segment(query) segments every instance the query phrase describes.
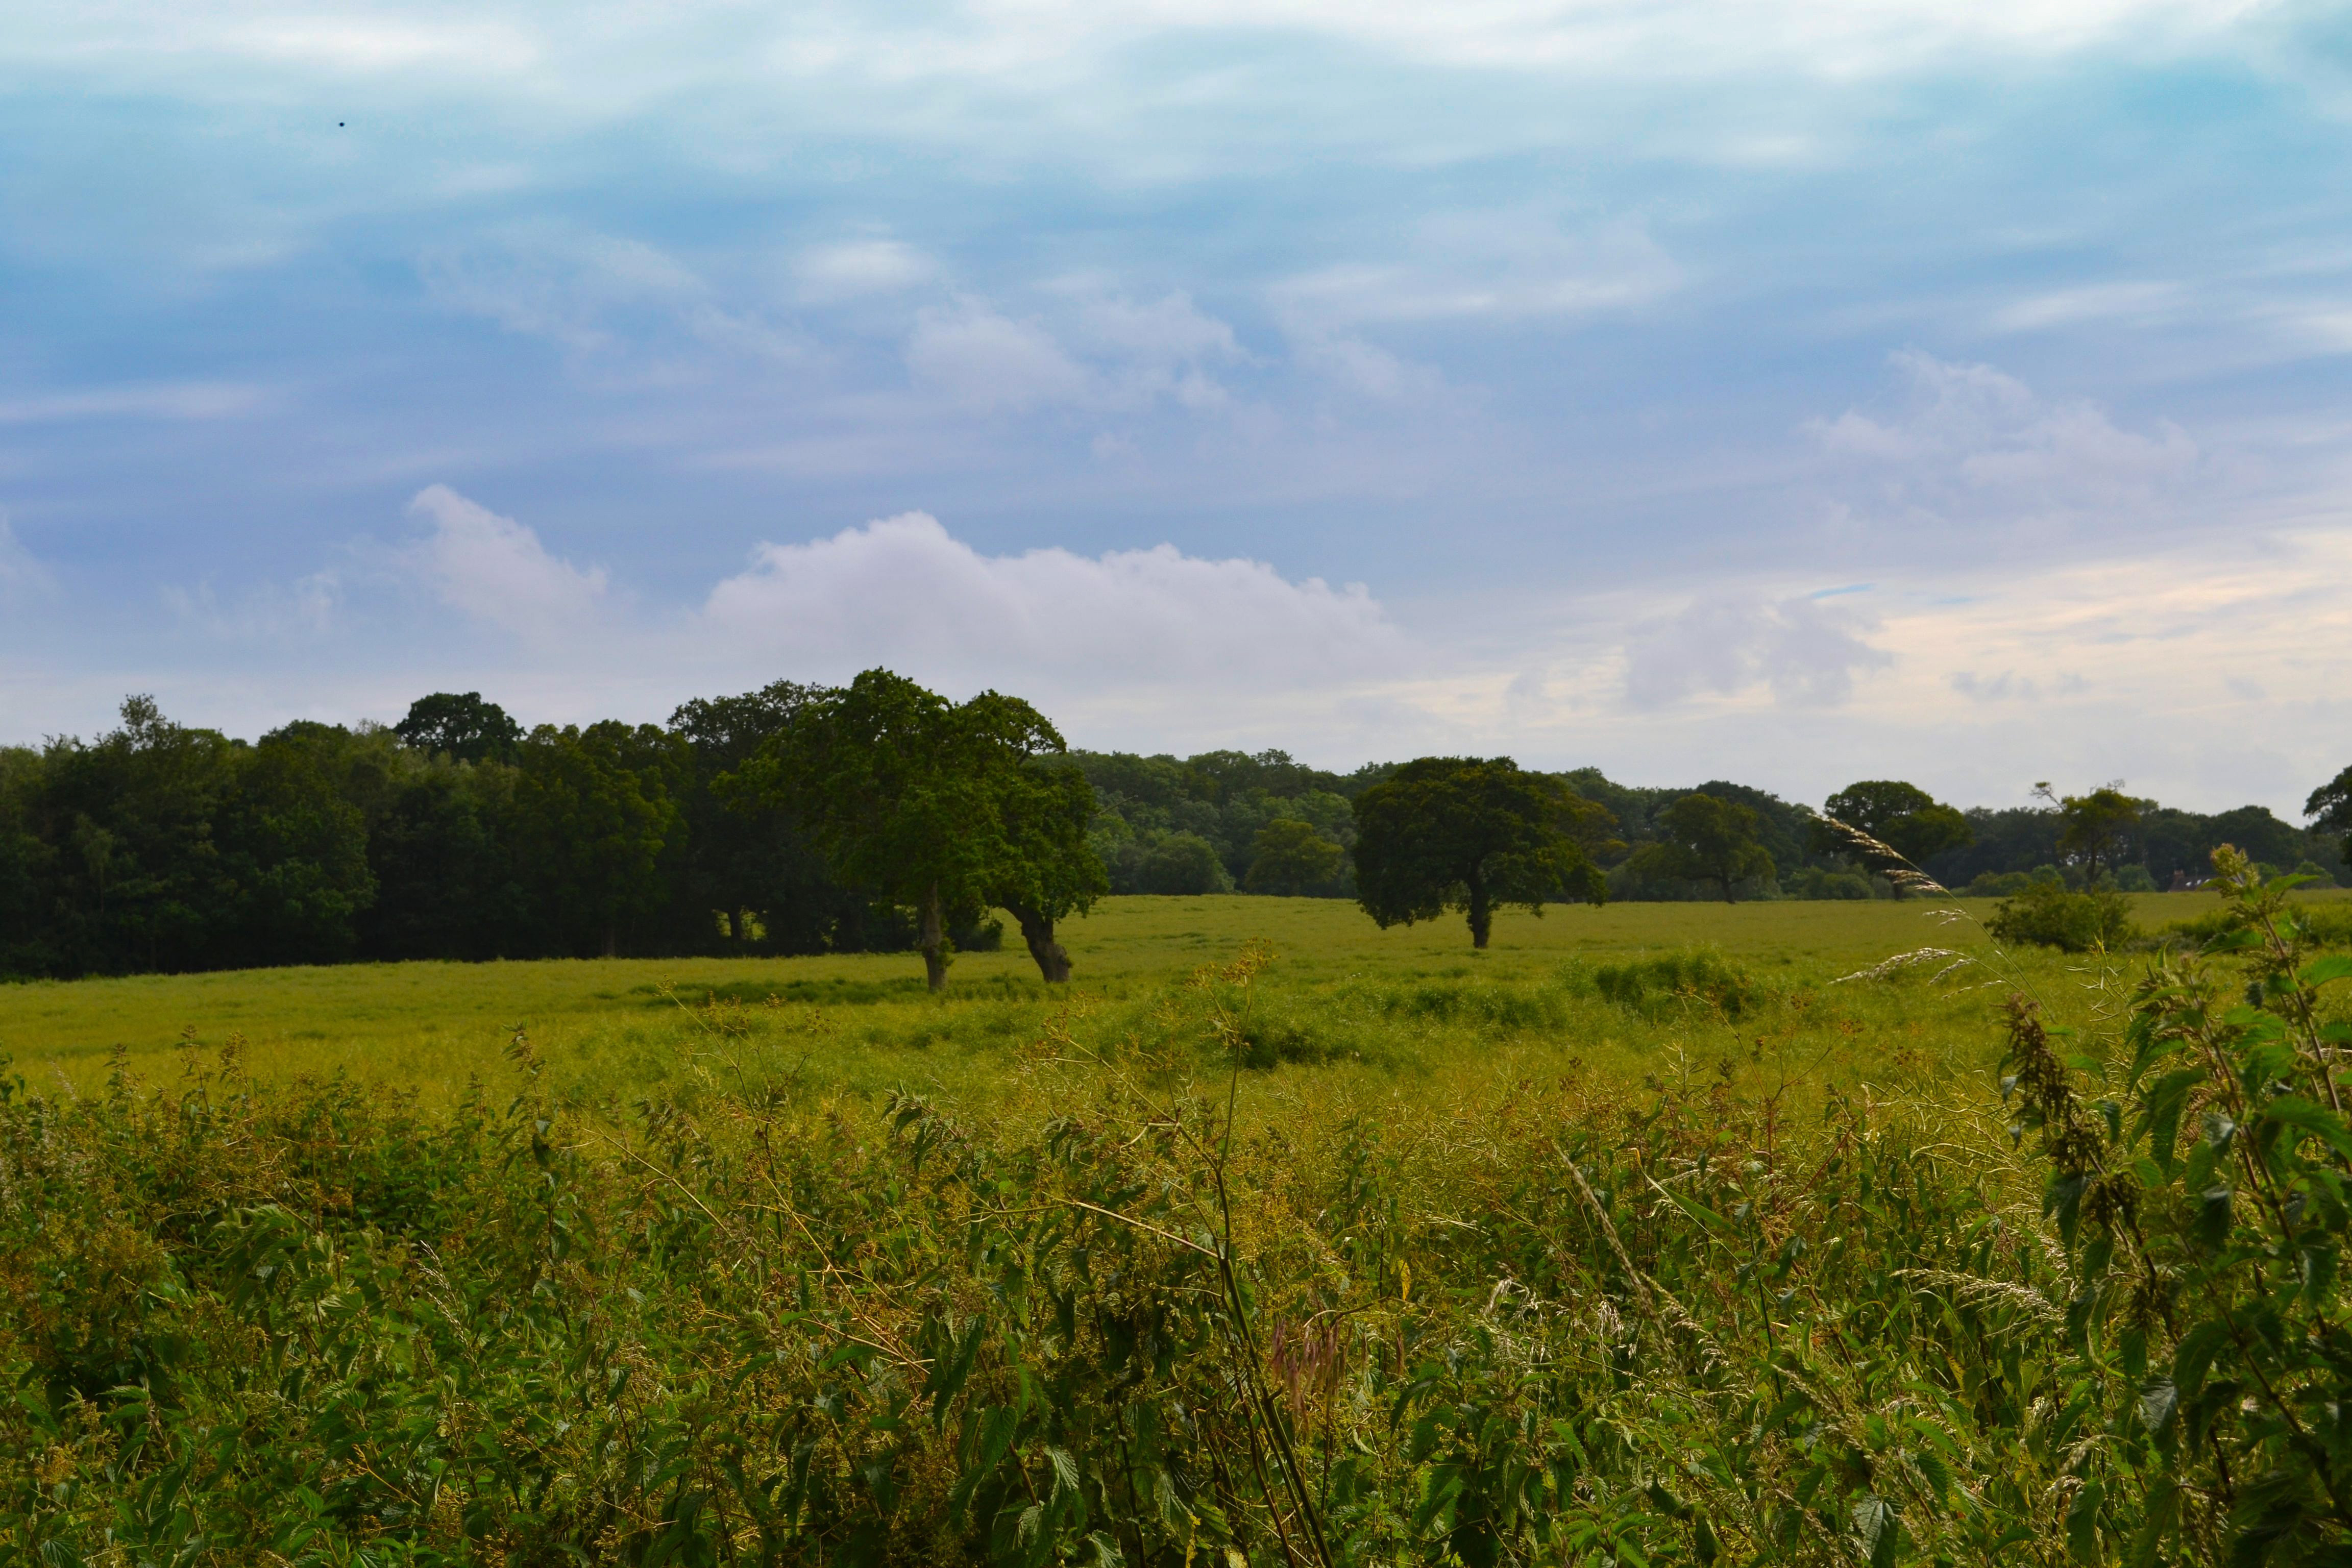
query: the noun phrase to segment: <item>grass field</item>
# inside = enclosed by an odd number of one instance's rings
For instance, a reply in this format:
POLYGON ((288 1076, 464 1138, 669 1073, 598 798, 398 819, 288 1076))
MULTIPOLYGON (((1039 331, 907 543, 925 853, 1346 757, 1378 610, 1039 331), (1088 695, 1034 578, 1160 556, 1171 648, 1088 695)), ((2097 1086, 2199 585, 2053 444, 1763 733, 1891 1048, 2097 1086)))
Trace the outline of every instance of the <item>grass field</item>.
MULTIPOLYGON (((2212 1067, 2132 1072, 2122 1029, 2151 954, 2003 953, 1926 903, 1647 904, 1506 916, 1482 955, 1455 921, 1381 932, 1349 904, 1255 898, 1129 899, 1068 926, 1077 983, 1049 995, 1020 951, 961 955, 946 996, 925 994, 915 956, 341 967, 0 987, 0 1562, 206 1564, 1094 1564, 1097 1568, 2084 1563, 2343 1562, 2352 1521, 2329 1467, 2351 1464, 2352 1376, 2339 1350, 2352 1130, 2322 1104, 2350 958, 2224 959, 2212 993, 2235 1022, 2181 1015, 2212 1067), (2023 1098, 2005 1108, 1993 1079, 2009 996, 2036 998, 2023 1098), (1925 946, 1966 956, 1887 967, 1925 946)), ((2207 897, 2145 896, 2135 912, 2150 928, 2214 910, 2207 897)))
MULTIPOLYGON (((1275 954, 1261 986, 1265 1012, 1320 1038, 1316 1059, 1412 1069, 1490 1066, 1496 1047, 1540 1049, 1639 1078, 1682 1052, 1733 1063, 1744 1079, 1819 1058, 1825 1070, 1907 1081, 1924 1068, 1981 1068, 1992 1059, 1986 999, 1964 971, 1937 987, 1918 984, 1940 964, 1888 983, 1828 984, 1896 953, 1933 944, 1981 954, 1987 944, 1974 924, 1937 922, 1919 901, 1636 904, 1502 914, 1488 952, 1471 951, 1458 921, 1381 931, 1343 901, 1233 897, 1111 899, 1066 928, 1080 1038, 1108 1049, 1139 1029, 1137 1003, 1256 942, 1275 954), (1596 968, 1696 949, 1712 950, 1759 988, 1739 1019, 1707 1005, 1613 1006, 1577 982, 1596 968)), ((958 955, 946 997, 923 993, 919 960, 899 953, 748 961, 696 959, 356 965, 0 986, 0 1051, 37 1082, 87 1089, 106 1075, 117 1047, 142 1078, 170 1073, 184 1037, 214 1046, 241 1037, 247 1069, 271 1079, 342 1072, 446 1098, 472 1075, 495 1075, 513 1028, 523 1026, 569 1094, 628 1096, 688 1076, 709 1056, 713 1020, 680 1007, 719 996, 751 1005, 725 1026, 800 1062, 814 1079, 869 1092, 906 1082, 980 1093, 1070 1000, 1048 994, 1019 947, 958 955)), ((2053 1006, 2069 1016, 2095 1004, 2083 961, 2031 953, 2017 961, 2053 1006)), ((2137 919, 2151 927, 2210 908, 2208 897, 2150 895, 2136 900, 2137 919)))

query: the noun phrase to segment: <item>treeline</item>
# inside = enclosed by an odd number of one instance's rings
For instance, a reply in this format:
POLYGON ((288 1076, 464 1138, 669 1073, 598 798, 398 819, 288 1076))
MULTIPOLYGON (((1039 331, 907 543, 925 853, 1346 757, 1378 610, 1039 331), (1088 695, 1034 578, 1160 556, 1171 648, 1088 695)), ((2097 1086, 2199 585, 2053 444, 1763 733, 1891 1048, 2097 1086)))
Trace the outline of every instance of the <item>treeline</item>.
MULTIPOLYGON (((111 732, 0 751, 0 976, 34 977, 375 960, 970 950, 1002 941, 994 909, 1013 914, 1050 976, 1055 915, 1082 910, 1097 892, 1190 894, 1233 891, 1360 899, 1360 802, 1399 773, 1391 763, 1332 773, 1273 751, 1176 757, 1066 752, 1045 721, 1010 698, 954 706, 878 672, 869 696, 914 704, 899 719, 935 754, 914 805, 958 800, 961 826, 935 828, 950 891, 928 910, 904 869, 913 851, 873 848, 899 826, 832 821, 810 748, 848 695, 780 681, 751 694, 686 702, 663 724, 523 727, 478 694, 433 694, 392 726, 296 722, 250 742, 171 721, 145 697, 127 700, 111 732), (1091 787, 1024 800, 1015 783, 1074 771, 1091 787), (941 784, 993 768, 987 788, 941 784)), ((2215 847, 2231 842, 2265 866, 2335 878, 2350 785, 2341 779, 2314 795, 2315 828, 2294 827, 2258 805, 2203 816, 2104 790, 2008 810, 1954 810, 1900 783, 1859 784, 1825 805, 1957 889, 2010 893, 2033 879, 2146 889, 2200 876, 2215 847)), ((1596 879, 1575 895, 1627 899, 1894 897, 1893 862, 1828 831, 1811 809, 1725 780, 1680 790, 1628 787, 1587 769, 1549 777, 1581 805, 1566 819, 1596 879)))

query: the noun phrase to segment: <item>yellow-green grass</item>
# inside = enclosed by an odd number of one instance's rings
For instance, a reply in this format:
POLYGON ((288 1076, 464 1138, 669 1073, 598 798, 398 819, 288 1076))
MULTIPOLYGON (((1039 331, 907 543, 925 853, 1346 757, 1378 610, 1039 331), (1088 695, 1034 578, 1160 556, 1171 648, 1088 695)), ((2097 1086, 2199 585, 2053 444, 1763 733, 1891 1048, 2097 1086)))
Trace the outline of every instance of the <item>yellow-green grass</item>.
MULTIPOLYGON (((864 1095, 902 1086, 960 1101, 1004 1098, 1042 1058, 1102 1058, 1167 1074, 1202 1058, 1205 1000, 1181 989, 1186 975, 1261 942, 1275 953, 1252 1003, 1268 1070, 1253 1075, 1253 1093, 1286 1092, 1318 1078, 1333 1091, 1464 1102, 1525 1078, 1593 1071, 1635 1082, 1649 1075, 1706 1073, 1764 1092, 1784 1081, 1889 1087, 1989 1068, 1996 1052, 1989 1004, 2021 982, 2065 1020, 2096 1014, 2103 973, 2129 968, 2035 951, 1994 961, 1975 921, 1941 921, 1925 901, 1630 904, 1501 915, 1489 951, 1474 952, 1458 919, 1381 931, 1349 902, 1246 897, 1115 898, 1064 927, 1077 974, 1068 993, 1047 993, 1021 947, 959 955, 945 997, 925 995, 914 955, 354 965, 0 985, 0 1050, 38 1088, 91 1091, 121 1052, 131 1073, 154 1083, 179 1072, 184 1037, 213 1047, 236 1038, 247 1070, 268 1078, 348 1073, 446 1100, 473 1077, 499 1082, 510 1034, 520 1026, 558 1088, 576 1100, 621 1103, 661 1089, 690 1089, 698 1074, 748 1075, 864 1095), (1745 1006, 1702 994, 1657 996, 1633 1007, 1595 990, 1598 968, 1693 948, 1709 949, 1752 984, 1745 1006), (1937 962, 1880 979, 1838 979, 1923 945, 1957 949, 1986 960, 1937 978, 1937 962)), ((2150 928, 2210 909, 2205 896, 2156 895, 2137 899, 2137 918, 2150 928)))

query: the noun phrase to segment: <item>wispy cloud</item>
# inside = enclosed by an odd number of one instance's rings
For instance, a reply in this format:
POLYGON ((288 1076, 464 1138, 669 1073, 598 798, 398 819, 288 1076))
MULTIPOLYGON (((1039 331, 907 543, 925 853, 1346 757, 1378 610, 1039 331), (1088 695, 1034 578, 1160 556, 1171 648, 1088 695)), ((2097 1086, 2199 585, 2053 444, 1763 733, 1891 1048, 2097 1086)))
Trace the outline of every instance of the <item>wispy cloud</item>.
POLYGON ((44 424, 110 419, 142 419, 189 421, 229 419, 255 412, 268 401, 268 388, 251 384, 218 382, 140 384, 54 391, 0 397, 0 426, 44 424))

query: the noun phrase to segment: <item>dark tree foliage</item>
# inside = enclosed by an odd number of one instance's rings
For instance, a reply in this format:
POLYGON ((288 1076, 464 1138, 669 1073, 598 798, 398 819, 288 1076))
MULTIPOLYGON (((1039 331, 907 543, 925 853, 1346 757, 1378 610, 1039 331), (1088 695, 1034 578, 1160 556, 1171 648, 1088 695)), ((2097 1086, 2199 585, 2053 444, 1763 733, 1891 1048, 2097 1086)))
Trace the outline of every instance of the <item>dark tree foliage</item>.
POLYGON ((513 762, 525 736, 521 728, 500 706, 486 701, 478 691, 459 694, 436 693, 414 701, 404 718, 391 728, 404 744, 430 755, 437 754, 466 762, 513 762))
POLYGON ((1045 979, 1066 980, 1069 961, 1054 936, 1055 921, 1089 907, 1107 880, 1086 836, 1095 802, 1082 773, 1057 761, 1066 749, 1055 728, 1025 702, 987 691, 960 706, 885 669, 861 673, 849 687, 813 695, 792 723, 733 774, 735 796, 778 805, 808 830, 840 877, 916 912, 929 988, 945 988, 950 921, 993 905, 1014 914, 1045 979))
MULTIPOLYGON (((2346 864, 2352 865, 2352 766, 2346 767, 2327 783, 2314 790, 2307 798, 2303 814, 2313 820, 2314 831, 2335 835, 2341 840, 2340 854, 2346 864)), ((2259 852, 2241 844, 2240 847, 2260 858, 2259 852)))
MULTIPOLYGON (((1823 803, 1824 822, 1817 825, 1812 844, 1816 851, 1851 855, 1875 871, 1897 870, 1906 866, 1924 868, 1931 859, 1970 843, 1974 831, 1967 816, 1954 807, 1935 801, 1926 791, 1903 781, 1863 781, 1847 786, 1823 803), (1891 856, 1879 853, 1839 832, 1834 824, 1860 831, 1894 852, 1891 856)), ((1901 897, 1902 882, 1890 884, 1901 897)))
POLYGON ((1740 884, 1771 879, 1775 871, 1774 858, 1759 837, 1759 814, 1749 805, 1700 790, 1679 797, 1658 814, 1655 824, 1660 838, 1637 851, 1633 863, 1646 875, 1709 884, 1718 889, 1725 902, 1734 901, 1740 884))
POLYGON ((1523 771, 1509 758, 1423 758, 1407 763, 1354 800, 1359 901, 1381 927, 1434 918, 1451 910, 1465 912, 1475 948, 1486 947, 1496 907, 1522 905, 1539 914, 1545 903, 1576 899, 1599 904, 1607 897, 1605 881, 1580 842, 1605 814, 1556 777, 1523 771))

